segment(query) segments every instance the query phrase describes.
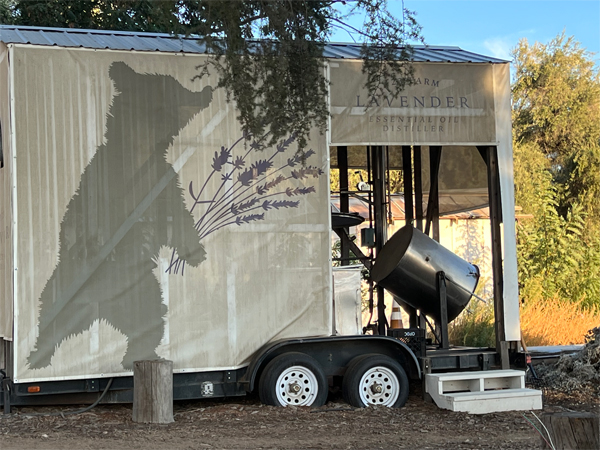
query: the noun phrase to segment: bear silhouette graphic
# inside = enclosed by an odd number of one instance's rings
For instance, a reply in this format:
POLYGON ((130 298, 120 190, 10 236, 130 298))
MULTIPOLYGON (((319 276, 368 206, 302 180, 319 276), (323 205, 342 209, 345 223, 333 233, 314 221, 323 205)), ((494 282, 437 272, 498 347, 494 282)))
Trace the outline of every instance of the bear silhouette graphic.
POLYGON ((59 239, 59 261, 40 296, 39 331, 34 350, 28 356, 29 367, 33 369, 50 366, 52 356, 63 340, 88 329, 97 320, 105 320, 127 336, 127 350, 122 362, 124 369, 131 369, 135 360, 157 358, 156 349, 163 337, 166 308, 163 304, 160 286, 153 273, 155 266, 153 260, 162 246, 174 247, 180 259, 195 267, 205 259, 205 252, 194 224, 193 216, 185 206, 182 188, 173 167, 166 160, 167 150, 183 127, 212 101, 212 89, 209 85, 199 92, 191 92, 170 76, 135 72, 123 62, 114 62, 108 71, 116 91, 106 119, 105 143, 99 147, 81 176, 79 187, 69 203, 61 224, 59 239))

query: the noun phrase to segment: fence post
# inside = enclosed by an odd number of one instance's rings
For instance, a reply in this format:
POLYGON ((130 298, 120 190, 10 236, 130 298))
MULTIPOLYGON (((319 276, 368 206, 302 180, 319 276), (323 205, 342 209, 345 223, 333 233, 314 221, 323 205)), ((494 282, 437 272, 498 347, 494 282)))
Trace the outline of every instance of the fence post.
POLYGON ((134 422, 151 423, 170 423, 174 421, 173 416, 173 361, 163 360, 134 361, 134 380, 133 413, 132 419, 134 422))

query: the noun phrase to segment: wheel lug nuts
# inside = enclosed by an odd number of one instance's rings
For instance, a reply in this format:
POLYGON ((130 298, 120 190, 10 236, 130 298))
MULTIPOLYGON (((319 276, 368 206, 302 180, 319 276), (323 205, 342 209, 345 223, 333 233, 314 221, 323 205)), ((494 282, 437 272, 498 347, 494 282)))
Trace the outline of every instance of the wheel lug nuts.
POLYGON ((382 385, 381 385, 377 383, 373 383, 371 386, 371 392, 374 394, 379 394, 383 392, 382 385))

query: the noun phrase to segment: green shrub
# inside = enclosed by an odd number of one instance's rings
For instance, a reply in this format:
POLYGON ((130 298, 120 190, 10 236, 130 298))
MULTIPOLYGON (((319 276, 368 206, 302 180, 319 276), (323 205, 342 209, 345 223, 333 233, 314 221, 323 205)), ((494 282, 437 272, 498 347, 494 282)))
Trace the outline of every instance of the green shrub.
POLYGON ((492 302, 484 303, 477 300, 472 300, 468 306, 449 326, 449 340, 451 345, 475 347, 495 347, 494 312, 492 302))

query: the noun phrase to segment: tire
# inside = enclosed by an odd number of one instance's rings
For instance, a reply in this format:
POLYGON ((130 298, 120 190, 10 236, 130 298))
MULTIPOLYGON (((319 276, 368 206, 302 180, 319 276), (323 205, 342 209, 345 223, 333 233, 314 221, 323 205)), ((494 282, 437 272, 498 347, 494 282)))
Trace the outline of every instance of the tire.
POLYGON ((327 378, 323 370, 315 359, 305 354, 297 352, 292 352, 279 355, 269 362, 263 371, 259 383, 259 396, 262 403, 275 406, 305 406, 318 407, 324 405, 327 399, 328 391, 328 385, 327 378))
POLYGON ((375 405, 397 408, 403 407, 408 398, 409 383, 406 373, 400 364, 388 356, 377 354, 370 354, 357 357, 350 362, 343 380, 342 389, 343 396, 346 402, 355 407, 377 406, 375 405))

